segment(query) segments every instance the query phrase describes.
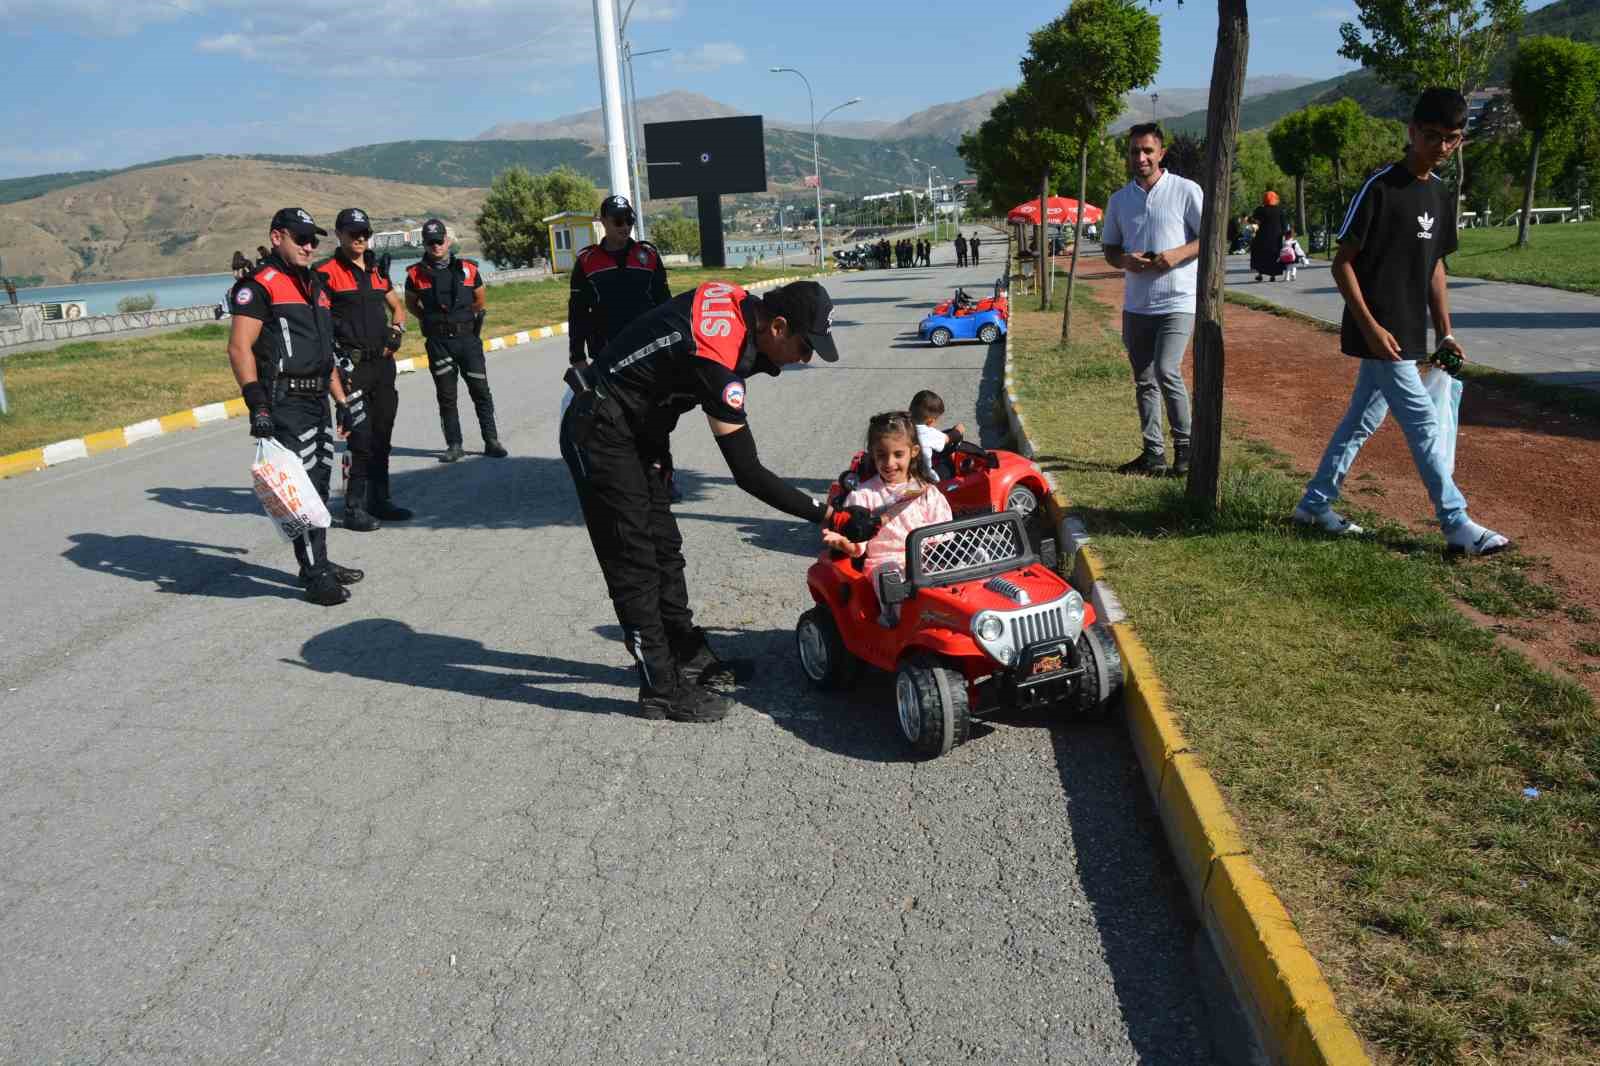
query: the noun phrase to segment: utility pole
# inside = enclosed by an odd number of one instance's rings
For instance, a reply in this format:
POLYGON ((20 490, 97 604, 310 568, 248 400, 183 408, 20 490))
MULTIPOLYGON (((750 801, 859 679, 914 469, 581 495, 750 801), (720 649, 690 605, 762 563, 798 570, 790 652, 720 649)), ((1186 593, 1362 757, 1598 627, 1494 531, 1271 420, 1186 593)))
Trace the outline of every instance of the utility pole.
POLYGON ((624 195, 631 201, 637 201, 632 191, 628 167, 626 127, 623 116, 623 94, 621 86, 616 0, 593 0, 598 68, 602 100, 602 111, 606 139, 611 195, 624 195))

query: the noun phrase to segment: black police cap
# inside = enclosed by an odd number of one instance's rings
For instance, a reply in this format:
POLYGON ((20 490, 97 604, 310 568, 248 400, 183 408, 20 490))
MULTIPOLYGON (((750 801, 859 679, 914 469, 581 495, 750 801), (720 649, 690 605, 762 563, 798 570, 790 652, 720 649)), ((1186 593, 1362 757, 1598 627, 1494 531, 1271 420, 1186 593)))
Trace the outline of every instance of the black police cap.
POLYGON ((371 224, 367 214, 360 209, 351 207, 341 210, 337 216, 335 224, 336 231, 348 232, 371 231, 371 224))
POLYGON ((614 216, 632 219, 634 215, 633 207, 626 197, 619 195, 612 195, 603 200, 599 210, 600 217, 614 216))
POLYGON ((327 236, 327 231, 317 226, 311 215, 302 208, 289 207, 280 209, 274 214, 270 228, 274 230, 285 230, 297 236, 327 236))

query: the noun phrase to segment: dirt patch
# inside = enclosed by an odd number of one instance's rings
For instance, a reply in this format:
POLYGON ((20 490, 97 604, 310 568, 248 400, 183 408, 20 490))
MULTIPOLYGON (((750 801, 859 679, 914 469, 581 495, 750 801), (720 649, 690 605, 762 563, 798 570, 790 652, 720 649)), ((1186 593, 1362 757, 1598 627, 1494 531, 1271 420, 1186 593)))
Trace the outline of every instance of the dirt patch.
MULTIPOLYGON (((1514 538, 1527 564, 1524 576, 1555 591, 1558 606, 1513 620, 1484 619, 1538 663, 1558 667, 1600 698, 1600 495, 1594 490, 1600 468, 1600 427, 1590 420, 1545 408, 1469 380, 1462 399, 1455 475, 1474 519, 1514 538)), ((1346 407, 1357 369, 1356 360, 1339 353, 1336 336, 1296 320, 1230 304, 1225 313, 1226 368, 1225 412, 1247 434, 1284 453, 1295 471, 1308 477, 1346 407)), ((1398 426, 1390 418, 1363 449, 1345 485, 1345 499, 1420 533, 1435 531, 1432 508, 1398 426)), ((1121 307, 1121 276, 1098 271, 1086 279, 1093 293, 1112 308, 1121 307)), ((1192 353, 1184 368, 1192 387, 1192 353)))

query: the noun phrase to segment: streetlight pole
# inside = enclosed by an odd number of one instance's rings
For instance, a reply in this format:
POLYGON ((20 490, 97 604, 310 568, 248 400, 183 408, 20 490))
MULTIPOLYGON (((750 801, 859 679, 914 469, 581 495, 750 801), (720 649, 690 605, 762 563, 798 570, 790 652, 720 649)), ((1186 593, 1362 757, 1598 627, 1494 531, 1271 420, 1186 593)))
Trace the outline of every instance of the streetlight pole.
MULTIPOLYGON (((790 67, 771 67, 768 72, 779 73, 793 73, 800 77, 807 89, 808 97, 808 109, 810 117, 813 140, 813 152, 815 200, 817 219, 818 249, 819 254, 818 261, 819 267, 826 262, 826 247, 822 212, 820 172, 820 157, 818 147, 818 122, 815 115, 813 91, 808 79, 800 70, 790 67)), ((829 111, 824 118, 841 108, 859 102, 859 98, 854 98, 829 111)))
POLYGON ((617 12, 615 0, 593 0, 598 65, 611 192, 632 198, 628 165, 619 62, 619 40, 617 32, 617 12))
POLYGON ((623 55, 626 67, 626 90, 628 101, 628 147, 635 192, 635 209, 638 239, 647 240, 644 204, 645 195, 640 176, 639 158, 641 154, 640 141, 642 129, 638 119, 635 80, 632 62, 633 58, 669 52, 669 48, 652 49, 640 52, 633 52, 630 42, 623 41, 623 55))

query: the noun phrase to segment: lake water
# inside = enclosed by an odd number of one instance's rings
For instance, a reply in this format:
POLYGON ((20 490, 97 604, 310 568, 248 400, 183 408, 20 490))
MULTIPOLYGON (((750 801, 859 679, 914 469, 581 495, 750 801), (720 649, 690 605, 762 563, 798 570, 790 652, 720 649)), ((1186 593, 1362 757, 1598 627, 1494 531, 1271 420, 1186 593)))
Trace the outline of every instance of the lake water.
MULTIPOLYGON (((155 295, 157 308, 173 308, 215 304, 223 301, 233 282, 231 274, 165 277, 39 287, 18 290, 19 302, 85 301, 91 314, 114 314, 119 300, 131 296, 155 295)), ((775 267, 781 261, 777 242, 736 241, 726 244, 728 265, 737 266, 753 260, 775 267)), ((792 264, 809 252, 809 244, 789 241, 783 250, 792 264)), ((414 260, 395 260, 391 265, 391 278, 402 284, 405 271, 414 260)), ((485 261, 485 269, 493 271, 495 265, 485 261)))

